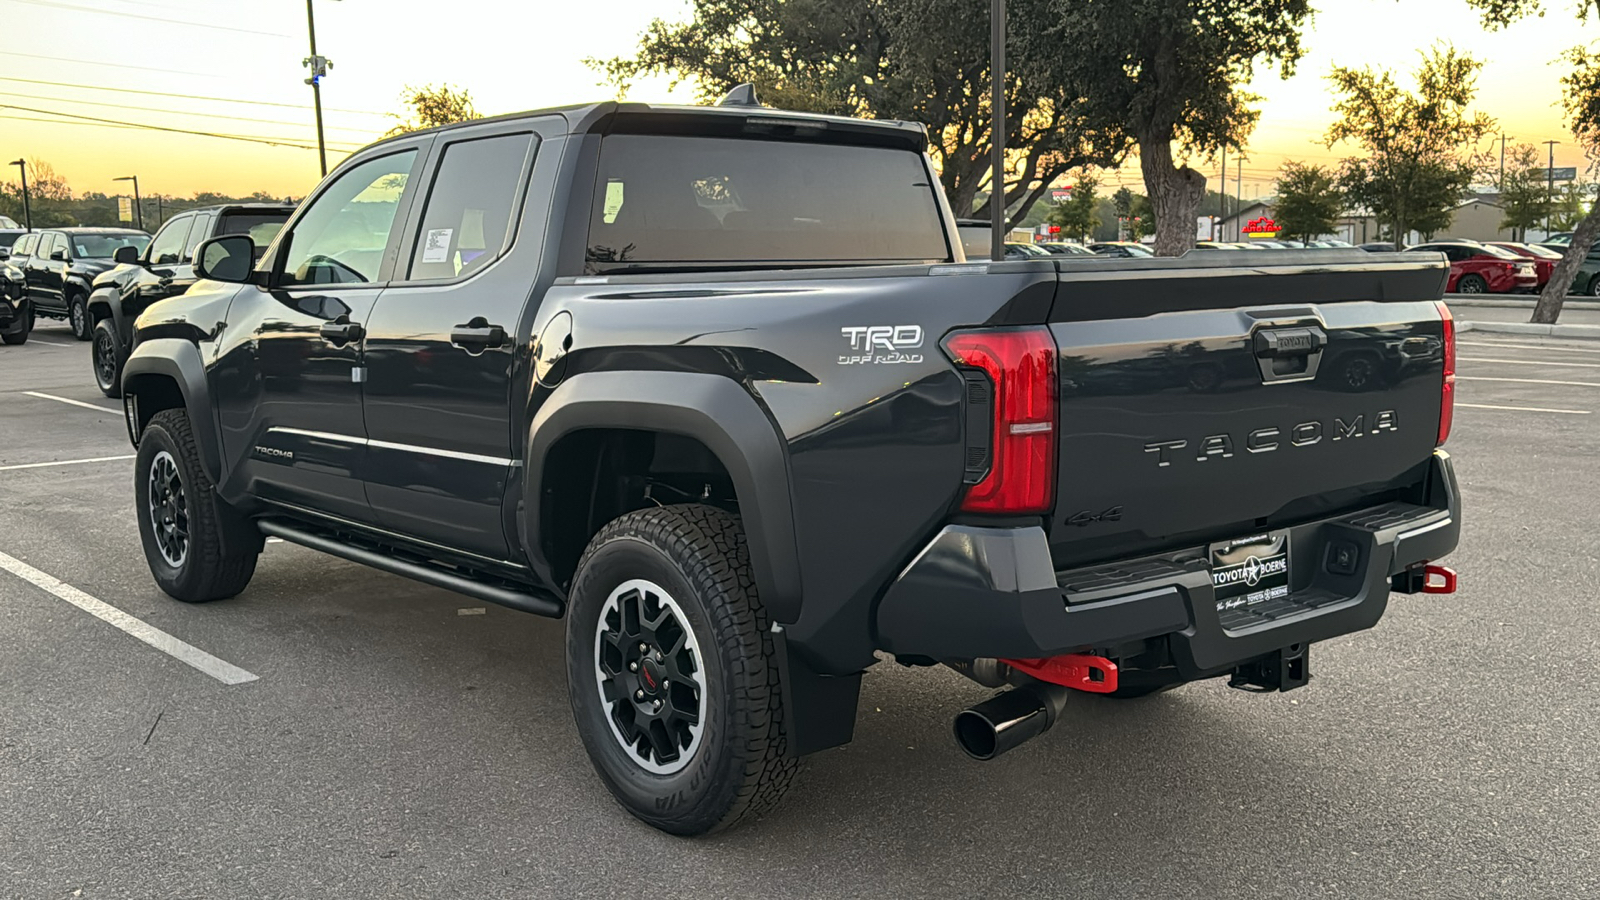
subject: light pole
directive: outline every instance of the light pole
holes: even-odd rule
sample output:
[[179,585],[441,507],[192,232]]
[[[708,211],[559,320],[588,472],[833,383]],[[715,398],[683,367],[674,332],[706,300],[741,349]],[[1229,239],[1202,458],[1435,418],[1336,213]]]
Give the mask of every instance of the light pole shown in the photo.
[[302,65],[307,66],[311,74],[304,82],[313,88],[320,170],[322,175],[326,177],[327,169],[323,120],[320,96],[320,81],[333,66],[331,61],[317,53],[314,21],[313,0],[306,0],[306,5],[310,56],[302,60]]
[[1004,182],[1004,153],[1006,116],[1004,87],[1005,81],[1006,0],[991,0],[991,43],[992,119],[991,128],[993,140],[991,169],[991,260],[997,263],[1004,260],[1006,208]]
[[1551,140],[1545,142],[1549,151],[1549,160],[1547,170],[1547,189],[1545,233],[1547,240],[1550,234],[1550,214],[1553,203],[1553,147],[1561,142]]
[[140,230],[144,230],[144,226],[142,214],[142,201],[140,195],[137,176],[125,176],[111,179],[114,181],[131,181],[133,185],[137,225]]
[[31,212],[26,177],[26,159],[19,159],[8,164],[18,166],[21,177],[21,186],[26,230],[31,233]]

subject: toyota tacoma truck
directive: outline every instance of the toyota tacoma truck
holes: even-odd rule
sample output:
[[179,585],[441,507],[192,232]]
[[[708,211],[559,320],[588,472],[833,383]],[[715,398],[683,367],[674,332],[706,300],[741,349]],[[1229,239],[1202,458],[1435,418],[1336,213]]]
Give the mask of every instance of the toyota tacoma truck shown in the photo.
[[956,738],[971,756],[989,759],[1050,727],[1070,695],[1129,698],[1212,677],[1257,692],[1305,685],[1315,643],[1376,625],[1392,595],[1453,590],[1455,575],[1435,563],[1457,545],[1460,501],[1448,454],[1455,356],[1440,257],[1329,251],[1117,259],[1065,257],[967,263],[920,125],[789,113],[756,105],[747,92],[712,108],[603,103],[480,120],[389,138],[350,157],[313,192],[259,257],[249,236],[221,236],[198,247],[194,287],[143,312],[122,381],[143,550],[158,586],[179,601],[213,601],[245,590],[268,535],[514,609],[565,620],[565,666],[576,730],[605,785],[631,814],[672,834],[706,834],[775,805],[805,755],[851,740],[863,672],[877,662],[952,667],[1001,692],[952,718]]

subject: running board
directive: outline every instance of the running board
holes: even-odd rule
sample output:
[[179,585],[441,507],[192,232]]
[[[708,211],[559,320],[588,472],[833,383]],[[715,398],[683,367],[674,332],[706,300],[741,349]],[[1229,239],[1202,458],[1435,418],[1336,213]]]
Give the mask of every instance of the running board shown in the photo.
[[256,523],[262,533],[351,561],[495,604],[545,617],[560,618],[564,613],[564,602],[544,592],[535,593],[531,589],[519,590],[476,581],[443,567],[411,561],[329,537],[275,520],[263,520]]

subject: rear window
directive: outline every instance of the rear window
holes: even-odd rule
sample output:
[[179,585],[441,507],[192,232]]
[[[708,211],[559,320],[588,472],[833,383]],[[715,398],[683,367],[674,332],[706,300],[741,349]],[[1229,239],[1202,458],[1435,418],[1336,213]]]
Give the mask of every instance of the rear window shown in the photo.
[[933,181],[919,153],[881,148],[682,136],[612,135],[603,141],[587,253],[589,271],[709,264],[780,266],[791,264],[937,262],[949,258]]
[[1521,260],[1525,258],[1510,250],[1493,245],[1484,245],[1480,248],[1472,248],[1480,253],[1502,259],[1515,260]]
[[278,212],[237,212],[224,215],[212,233],[216,236],[240,234],[249,236],[259,251],[264,251],[288,219],[289,210]]

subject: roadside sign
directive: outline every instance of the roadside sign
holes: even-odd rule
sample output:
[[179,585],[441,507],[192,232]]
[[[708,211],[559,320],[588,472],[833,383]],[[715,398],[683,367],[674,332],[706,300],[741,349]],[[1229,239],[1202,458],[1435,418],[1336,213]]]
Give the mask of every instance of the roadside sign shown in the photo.
[[127,223],[131,223],[134,219],[132,202],[131,198],[125,197],[117,197],[118,205],[119,221]]
[[1554,181],[1574,181],[1577,177],[1577,167],[1554,167],[1549,169],[1549,180]]
[[1051,190],[1051,198],[1053,202],[1060,203],[1071,199],[1072,191],[1070,187],[1068,188]]

